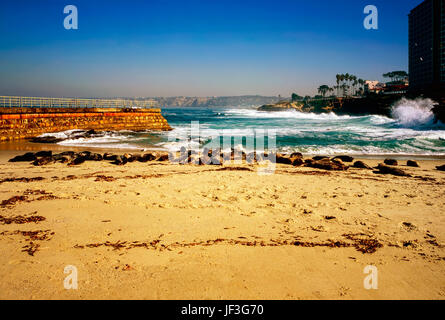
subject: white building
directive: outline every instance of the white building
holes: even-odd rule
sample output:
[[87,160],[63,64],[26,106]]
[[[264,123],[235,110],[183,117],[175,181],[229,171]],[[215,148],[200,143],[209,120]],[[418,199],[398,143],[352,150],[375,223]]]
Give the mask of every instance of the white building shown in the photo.
[[368,80],[366,80],[364,86],[364,90],[366,93],[373,92],[378,93],[384,90],[385,86],[386,86],[385,84],[378,81]]

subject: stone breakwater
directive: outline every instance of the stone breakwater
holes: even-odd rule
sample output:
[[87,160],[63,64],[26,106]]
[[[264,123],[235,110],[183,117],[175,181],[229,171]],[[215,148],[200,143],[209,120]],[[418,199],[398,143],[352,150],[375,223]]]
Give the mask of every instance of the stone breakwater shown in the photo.
[[171,129],[167,121],[162,115],[160,109],[129,109],[107,108],[0,108],[0,141],[24,139],[29,139],[44,133],[58,132],[75,129],[96,130],[132,130],[136,131],[149,130],[157,130],[166,131]]

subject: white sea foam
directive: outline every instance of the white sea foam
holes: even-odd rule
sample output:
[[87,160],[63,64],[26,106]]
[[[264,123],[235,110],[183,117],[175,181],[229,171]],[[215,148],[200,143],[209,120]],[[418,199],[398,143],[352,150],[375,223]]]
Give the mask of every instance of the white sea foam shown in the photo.
[[299,119],[324,120],[325,121],[334,120],[345,120],[349,119],[358,118],[353,116],[345,115],[337,115],[334,113],[324,113],[320,114],[299,112],[295,110],[269,112],[271,111],[260,111],[253,109],[230,109],[225,111],[225,114],[231,116],[238,116],[252,118],[267,118],[290,119],[288,118]]
[[439,123],[434,123],[435,116],[432,110],[436,104],[433,100],[429,99],[418,98],[414,100],[403,98],[395,104],[392,108],[392,116],[397,122],[400,126],[410,128],[440,127],[443,127],[443,124]]

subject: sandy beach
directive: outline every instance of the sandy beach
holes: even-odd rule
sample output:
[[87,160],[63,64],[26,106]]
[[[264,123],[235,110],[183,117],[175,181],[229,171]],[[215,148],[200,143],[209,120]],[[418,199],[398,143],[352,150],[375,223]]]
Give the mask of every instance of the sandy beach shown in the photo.
[[[420,168],[405,167],[403,160],[398,167],[410,173],[411,177],[376,174],[371,170],[351,168],[346,171],[330,171],[279,164],[274,175],[257,175],[257,166],[249,164],[217,166],[177,165],[166,162],[129,163],[124,166],[116,166],[104,161],[88,161],[75,167],[60,163],[38,166],[25,162],[11,163],[7,160],[22,151],[2,151],[0,161],[0,276],[0,299],[382,299],[445,299],[445,220],[443,209],[445,202],[445,173],[434,168],[444,160],[419,160]],[[378,268],[378,289],[364,289],[364,269],[369,264]],[[78,273],[78,288],[73,290],[64,289],[65,266],[76,266]],[[382,159],[361,159],[371,166],[377,165]]]

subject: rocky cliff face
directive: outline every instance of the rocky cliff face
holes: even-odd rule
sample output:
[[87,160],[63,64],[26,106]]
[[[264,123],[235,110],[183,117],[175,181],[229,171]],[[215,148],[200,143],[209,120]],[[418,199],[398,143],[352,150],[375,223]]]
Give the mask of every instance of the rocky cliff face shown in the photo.
[[307,102],[289,102],[285,101],[274,104],[261,106],[258,110],[263,111],[277,111],[294,110],[302,112],[312,112],[319,113],[334,112],[338,114],[364,115],[367,114],[378,114],[387,116],[391,116],[391,107],[394,103],[402,98],[402,95],[377,95],[361,98],[338,98],[323,100],[315,100]]
[[269,104],[277,102],[278,97],[274,97],[258,96],[238,96],[216,97],[169,97],[165,98],[163,97],[151,98],[157,102],[159,107],[216,107],[239,106],[257,106],[265,104]]
[[283,111],[294,110],[302,112],[308,112],[310,111],[304,103],[300,102],[279,101],[281,102],[279,102],[275,104],[267,104],[262,106],[257,109],[259,111]]
[[440,122],[445,123],[445,103],[441,103],[433,108],[433,111],[437,120],[442,121]]

